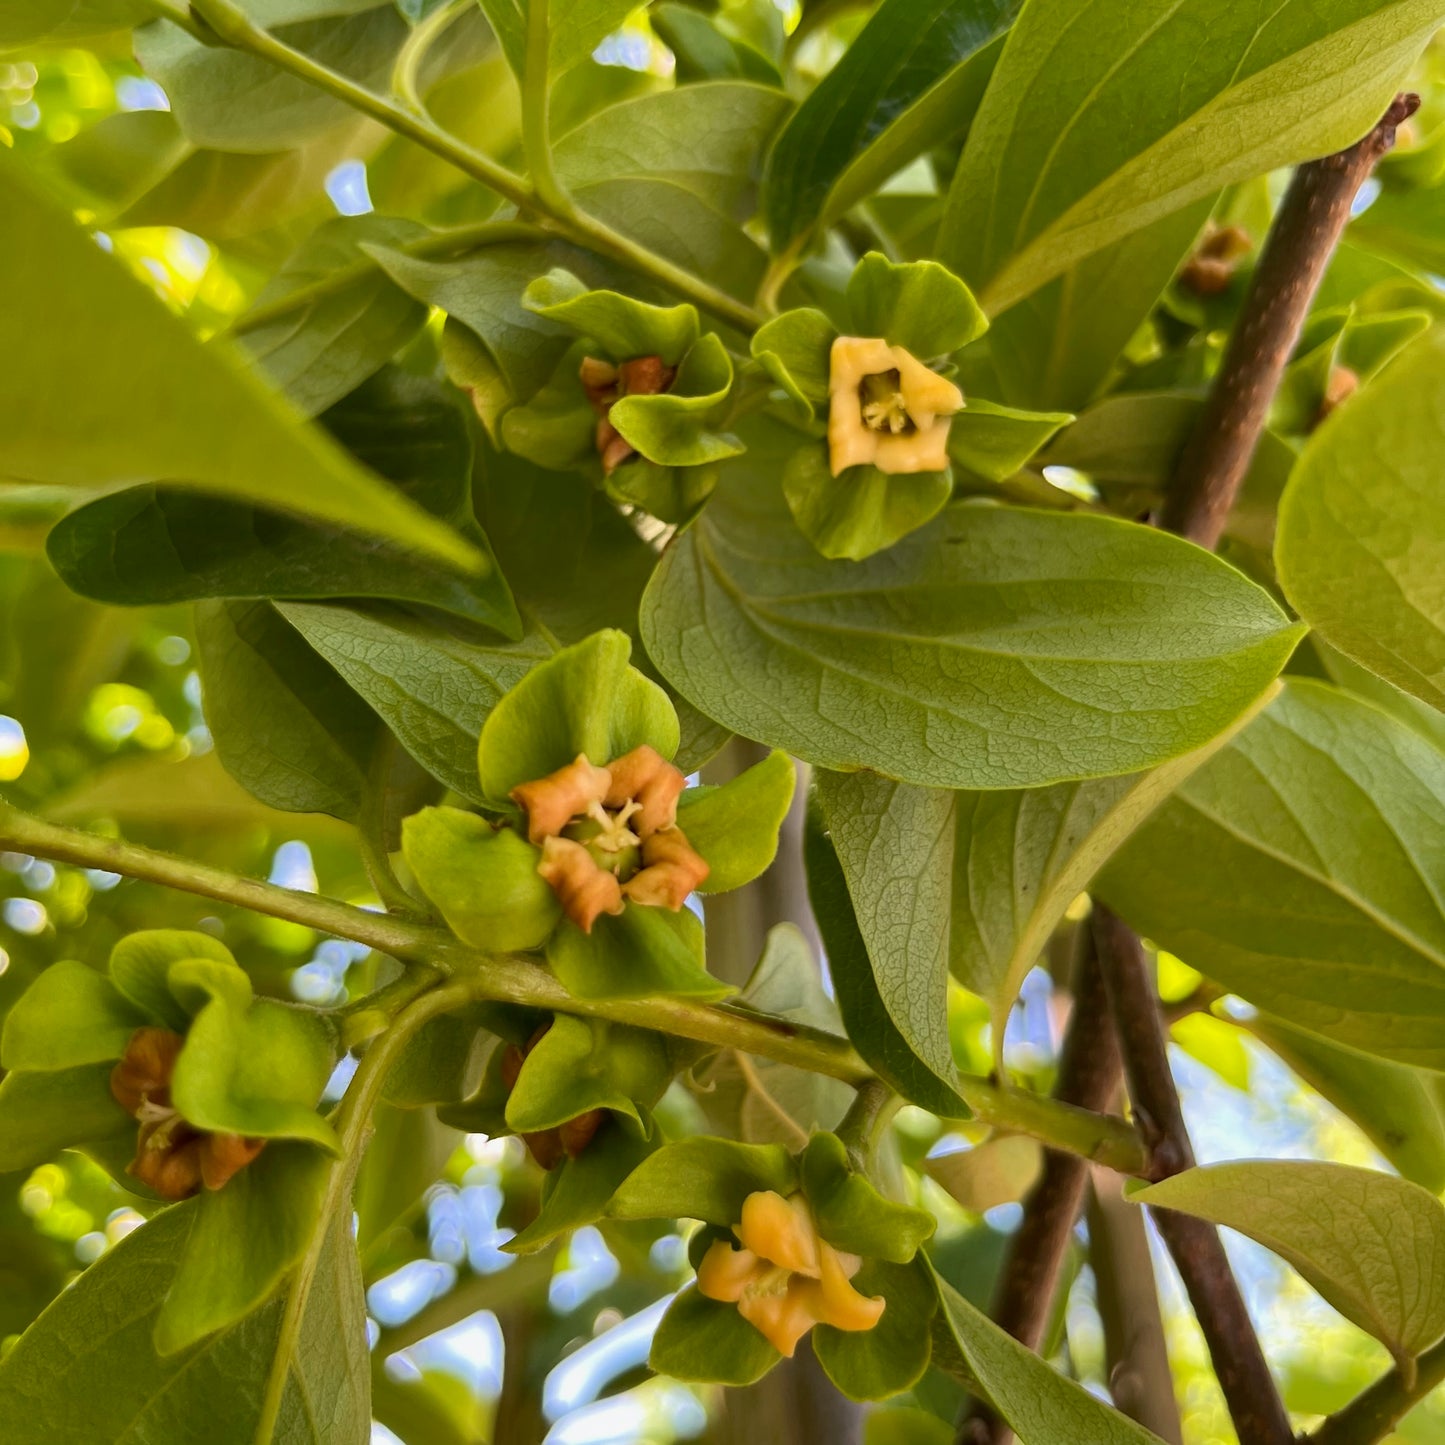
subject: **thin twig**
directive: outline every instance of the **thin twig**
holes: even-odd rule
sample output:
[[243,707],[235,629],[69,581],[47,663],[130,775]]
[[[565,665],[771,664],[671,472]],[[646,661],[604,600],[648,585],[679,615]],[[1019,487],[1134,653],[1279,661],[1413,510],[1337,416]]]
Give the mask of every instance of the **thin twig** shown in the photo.
[[[1216,1228],[1202,1220],[1158,1208],[1151,1214],[1178,1268],[1203,1333],[1241,1445],[1294,1445],[1291,1425]],[[1102,903],[1095,903],[1092,925],[1101,969],[1112,1006],[1137,1121],[1149,1149],[1148,1178],[1161,1179],[1190,1168],[1195,1161],[1167,1056],[1166,1042],[1145,951],[1137,935]]]
[[1418,95],[1398,95],[1376,127],[1355,145],[1339,153],[1301,166],[1296,172],[1272,226],[1224,358],[1163,505],[1159,525],[1209,548],[1216,546],[1254,454],[1273,399],[1360,188],[1382,156],[1393,147],[1397,128],[1419,108]]

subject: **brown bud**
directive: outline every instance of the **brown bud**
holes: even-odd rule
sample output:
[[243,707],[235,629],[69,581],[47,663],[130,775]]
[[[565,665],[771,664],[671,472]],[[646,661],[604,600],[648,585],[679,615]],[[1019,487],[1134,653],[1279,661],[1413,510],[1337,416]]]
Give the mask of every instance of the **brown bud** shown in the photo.
[[647,395],[665,393],[671,387],[676,375],[676,369],[665,365],[659,356],[651,355],[624,362],[618,368],[618,382],[620,395],[639,394]]
[[562,1124],[557,1131],[562,1149],[569,1158],[577,1158],[589,1144],[604,1121],[605,1116],[603,1110],[594,1108]]
[[126,1171],[162,1198],[171,1201],[183,1200],[199,1192],[202,1185],[202,1136],[186,1126],[168,1128],[165,1123],[141,1128],[136,1156]]
[[636,455],[634,448],[612,425],[605,415],[598,420],[595,432],[595,444],[602,463],[604,475],[609,476],[620,466]]
[[549,836],[544,842],[542,860],[538,866],[538,874],[552,887],[569,918],[589,935],[597,918],[603,914],[618,915],[624,910],[622,891],[616,877],[599,866],[585,846],[570,839]]
[[606,768],[594,766],[582,753],[575,760],[543,778],[517,786],[511,790],[510,797],[526,811],[528,819],[528,840],[535,845],[540,845],[549,837],[560,833],[574,817],[585,814],[590,803],[603,801],[611,784],[610,774]]
[[611,784],[604,802],[605,808],[618,809],[633,800],[642,806],[631,820],[631,825],[643,841],[654,833],[673,827],[676,821],[678,800],[686,785],[686,776],[649,746],[643,744],[609,764]]
[[1319,425],[1358,390],[1360,379],[1357,373],[1347,366],[1335,366],[1331,371],[1322,401],[1314,421],[1315,426]]
[[1210,228],[1180,273],[1180,284],[1200,296],[1215,296],[1226,290],[1241,260],[1252,248],[1251,237],[1242,227],[1232,225]]
[[522,1134],[521,1138],[530,1155],[540,1168],[549,1172],[561,1162],[565,1155],[559,1129],[554,1128],[549,1130]]
[[136,1115],[147,1103],[164,1107],[170,1106],[169,1086],[184,1040],[178,1033],[158,1027],[145,1027],[135,1031],[110,1076],[111,1094],[129,1114]]
[[686,899],[709,875],[710,867],[691,846],[680,828],[674,827],[650,836],[642,844],[643,867],[623,886],[622,891],[629,901],[643,905],[665,907],[677,912],[684,904]]

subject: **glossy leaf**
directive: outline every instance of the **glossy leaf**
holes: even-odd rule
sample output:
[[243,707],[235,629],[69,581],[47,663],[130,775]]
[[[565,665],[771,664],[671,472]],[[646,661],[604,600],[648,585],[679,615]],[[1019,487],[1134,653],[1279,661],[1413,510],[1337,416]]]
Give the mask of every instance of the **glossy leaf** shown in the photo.
[[1337,1310],[1386,1345],[1397,1359],[1410,1359],[1445,1334],[1445,1206],[1427,1190],[1391,1175],[1339,1164],[1298,1160],[1254,1160],[1195,1168],[1129,1194],[1135,1202],[1180,1211],[1238,1230],[1287,1260]]
[[1276,556],[1282,586],[1303,617],[1332,645],[1351,659],[1439,709],[1445,709],[1445,602],[1438,583],[1445,554],[1445,484],[1440,476],[1441,408],[1445,401],[1445,336],[1437,330],[1413,344],[1353,406],[1342,409],[1307,445],[1281,506]]
[[[756,447],[726,478],[706,513],[664,556],[643,600],[642,631],[649,653],[666,678],[701,709],[730,728],[823,766],[842,770],[867,767],[910,782],[949,787],[1033,787],[1063,779],[1136,771],[1198,747],[1244,712],[1282,665],[1300,634],[1261,589],[1189,544],[1110,518],[955,505],[930,527],[860,565],[822,560],[786,517],[764,454]],[[888,718],[883,732],[861,720]]]
[[31,1169],[53,1158],[61,1149],[114,1139],[121,1150],[133,1149],[136,1123],[113,1098],[109,1085],[113,1062],[106,1062],[44,1072],[9,1072],[0,1083],[0,1174]]
[[[939,236],[940,257],[976,287],[989,313],[1001,312],[1087,255],[1236,180],[1342,149],[1374,125],[1441,17],[1433,0],[1335,0],[1323,4],[1291,5],[1269,16],[1212,0],[1124,0],[1079,5],[1072,0],[1030,4],[1014,27],[968,138]],[[1060,70],[1061,46],[1070,59]]]
[[0,1038],[0,1062],[7,1071],[61,1070],[120,1058],[133,1032],[152,1020],[116,989],[109,977],[79,962],[63,960],[46,968],[6,1015]]
[[1017,7],[1015,0],[884,0],[845,53],[793,115],[779,135],[769,157],[761,205],[774,252],[781,252],[815,225],[827,224],[869,189],[857,172],[866,170],[867,180],[879,185],[924,149],[947,137],[937,133],[949,124],[956,131],[980,96],[990,68],[981,55],[1008,26]]
[[693,1218],[726,1230],[741,1221],[742,1205],[750,1193],[769,1190],[787,1196],[796,1190],[799,1176],[789,1151],[776,1144],[745,1144],[710,1136],[696,1136],[663,1146],[639,1165],[614,1194],[608,1213],[621,1220]]
[[1318,682],[1296,679],[1262,714],[1180,789],[1116,855],[1095,885],[1102,896],[1140,931],[1235,993],[1331,1041],[1405,1063],[1445,1069],[1439,1022],[1445,997],[1445,927],[1436,886],[1440,840],[1445,834],[1445,783],[1438,752],[1417,732],[1366,703]]
[[[0,237],[0,262],[10,299],[0,316],[0,472],[10,477],[104,490],[157,478],[301,514],[414,546],[464,566],[476,561],[471,546],[363,470],[322,434],[303,425],[292,411],[217,344],[202,347],[187,328],[20,175],[14,161],[0,156],[0,206],[13,220]],[[168,403],[163,415],[154,414],[153,398],[163,391]],[[152,415],[152,425],[135,427],[136,415]]]

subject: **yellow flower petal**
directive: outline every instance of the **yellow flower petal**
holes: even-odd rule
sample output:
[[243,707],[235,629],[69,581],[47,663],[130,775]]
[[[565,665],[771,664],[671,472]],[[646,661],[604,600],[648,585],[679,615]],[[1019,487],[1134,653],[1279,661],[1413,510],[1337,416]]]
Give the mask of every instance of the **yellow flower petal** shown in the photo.
[[741,1222],[735,1231],[743,1245],[764,1259],[784,1268],[815,1277],[819,1271],[817,1233],[805,1201],[799,1193],[786,1200],[774,1191],[758,1191],[749,1195],[743,1205]]

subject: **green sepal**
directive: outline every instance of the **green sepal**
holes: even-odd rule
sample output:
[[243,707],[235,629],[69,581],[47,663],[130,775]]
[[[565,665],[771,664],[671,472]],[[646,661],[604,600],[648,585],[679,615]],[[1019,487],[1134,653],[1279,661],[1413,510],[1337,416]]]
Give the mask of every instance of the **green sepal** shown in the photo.
[[464,324],[449,315],[443,327],[440,344],[440,357],[448,379],[467,395],[493,444],[498,444],[500,421],[516,401],[512,388],[492,354],[478,335]]
[[539,1214],[501,1249],[506,1253],[520,1255],[535,1253],[561,1235],[605,1218],[607,1205],[621,1182],[655,1149],[655,1127],[645,1109],[641,1126],[620,1118],[608,1120],[578,1157],[566,1159],[546,1176],[542,1186]]
[[700,328],[697,310],[689,303],[666,308],[651,305],[609,290],[590,290],[573,274],[556,268],[531,283],[523,294],[522,304],[532,312],[563,325],[580,336],[595,341],[603,357],[619,362],[646,356],[657,355],[666,366],[677,366],[698,339]]
[[987,331],[989,322],[967,285],[935,260],[895,264],[878,252],[869,252],[856,265],[846,288],[846,301],[855,336],[881,337],[890,344],[902,347],[920,361],[952,354]]
[[825,558],[860,561],[891,546],[937,516],[949,502],[953,486],[951,470],[888,475],[870,464],[847,468],[837,477],[832,476],[825,447],[811,442],[797,449],[783,467],[783,493],[797,525]]
[[719,462],[742,453],[744,445],[734,436],[709,430],[706,423],[726,400],[733,381],[733,366],[724,345],[714,333],[707,333],[693,345],[681,362],[672,387],[663,393],[625,395],[612,405],[607,415],[611,425],[644,457],[660,465],[699,466]]
[[110,1088],[111,1062],[102,1062],[43,1072],[10,1072],[0,1082],[0,1174],[29,1170],[51,1159],[63,1149],[111,1138],[124,1139],[127,1163],[135,1150],[136,1122],[113,1097]]
[[608,1206],[608,1216],[623,1220],[693,1218],[729,1231],[741,1220],[743,1202],[752,1192],[772,1191],[787,1197],[799,1188],[796,1162],[783,1146],[775,1144],[746,1144],[715,1136],[696,1136],[665,1145],[649,1157],[622,1183]]
[[801,308],[785,312],[761,326],[751,340],[751,354],[767,373],[810,418],[827,403],[829,396],[831,349],[838,330],[823,312],[814,308]]
[[643,1126],[638,1104],[649,1108],[663,1095],[674,1071],[665,1038],[657,1033],[605,1021],[559,1014],[526,1058],[504,1110],[508,1128],[515,1133],[539,1132],[561,1125],[594,1108],[609,1109]]
[[174,1104],[186,1120],[202,1130],[260,1138],[292,1138],[308,1140],[339,1154],[335,1130],[316,1110],[316,1104],[337,1060],[332,1034],[320,1015],[269,1000],[256,1000],[246,1011],[238,1010],[228,998],[216,997],[196,1016],[178,1059],[171,1085]]
[[215,1001],[222,1001],[238,1013],[250,1007],[254,992],[249,976],[233,961],[207,957],[187,957],[171,963],[167,971],[167,984],[172,994],[185,1012],[193,1018]]
[[173,1354],[244,1317],[270,1297],[303,1254],[321,1215],[332,1165],[325,1156],[300,1144],[281,1142],[271,1144],[221,1190],[202,1190],[172,1283],[156,1321],[153,1339],[158,1354]]
[[779,832],[791,804],[796,784],[796,771],[790,756],[776,749],[765,758],[725,784],[688,789],[680,796],[677,821],[694,850],[709,864],[709,874],[698,891],[709,894],[735,890],[761,875],[777,855]]
[[605,493],[618,503],[638,508],[663,521],[682,527],[695,517],[715,489],[719,474],[715,466],[660,466],[639,455],[620,466],[603,482]]
[[450,807],[430,807],[407,818],[402,825],[402,852],[419,886],[463,943],[496,952],[523,951],[539,948],[553,932],[562,910],[554,892],[537,871],[541,852],[512,828],[496,829],[479,815]]
[[398,1108],[409,1109],[457,1103],[472,1096],[481,1083],[489,1049],[489,1036],[475,1008],[469,1008],[431,1018],[409,1038],[387,1076],[383,1096],[386,1102]]
[[565,917],[547,942],[546,958],[555,975],[576,999],[621,999],[668,995],[718,1000],[734,990],[706,972],[701,921],[686,907],[676,912],[633,904],[626,906],[622,915],[598,917],[589,935]]
[[953,416],[948,439],[948,453],[953,462],[968,473],[998,483],[1014,475],[1064,427],[1075,419],[1071,413],[1025,411],[970,395],[964,409]]
[[137,932],[120,939],[112,949],[107,970],[116,987],[154,1022],[184,1034],[194,1013],[206,1000],[207,995],[192,1000],[196,1007],[188,1007],[171,987],[171,969],[174,964],[193,959],[204,960],[240,970],[228,948],[213,936],[193,931],[158,929]]
[[799,1158],[800,1181],[822,1238],[845,1253],[902,1264],[912,1261],[922,1243],[932,1236],[937,1226],[933,1215],[925,1210],[887,1200],[864,1175],[851,1168],[845,1148],[835,1134],[816,1133]]
[[585,342],[577,342],[565,353],[550,377],[528,402],[510,408],[501,419],[499,437],[504,449],[551,470],[569,470],[597,457],[595,440],[598,416],[586,394],[579,375],[580,365],[588,350]]
[[870,1297],[882,1296],[886,1302],[882,1316],[870,1330],[846,1332],[824,1324],[816,1325],[811,1335],[812,1347],[823,1370],[842,1393],[856,1401],[880,1400],[906,1391],[919,1381],[930,1362],[932,1351],[932,1321],[937,1309],[937,1294],[926,1264],[920,1259],[906,1265],[868,1258],[850,1283],[861,1293]]
[[460,1103],[438,1106],[437,1117],[441,1122],[465,1132],[485,1134],[491,1137],[503,1137],[513,1132],[505,1119],[509,1090],[502,1077],[502,1064],[509,1042],[524,1047],[526,1038],[518,1039],[499,1039],[485,1059],[480,1083],[475,1093]]
[[680,743],[677,715],[664,690],[630,665],[631,642],[625,633],[609,628],[596,633],[533,668],[490,712],[482,729],[478,751],[479,773],[483,795],[498,807],[510,809],[509,792],[518,785],[547,776],[582,755],[602,766],[647,743],[666,759],[672,759]]
[[133,1033],[151,1020],[104,975],[80,962],[65,960],[47,967],[13,1005],[0,1032],[0,1062],[7,1071],[54,1071],[119,1059]]
[[648,1362],[654,1372],[682,1381],[718,1383],[744,1387],[759,1380],[783,1358],[759,1331],[740,1316],[736,1306],[704,1297],[693,1283],[679,1293],[665,1313],[654,1336]]

